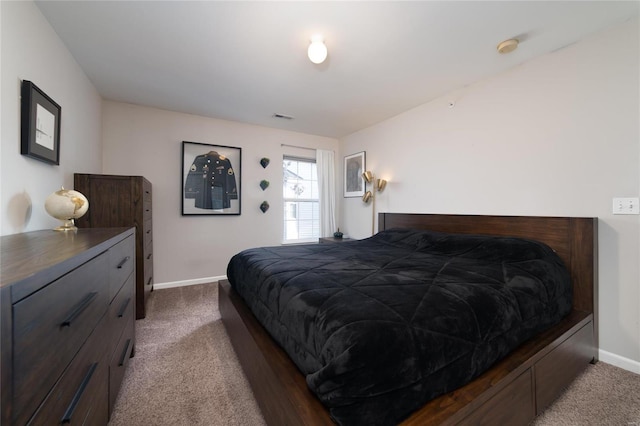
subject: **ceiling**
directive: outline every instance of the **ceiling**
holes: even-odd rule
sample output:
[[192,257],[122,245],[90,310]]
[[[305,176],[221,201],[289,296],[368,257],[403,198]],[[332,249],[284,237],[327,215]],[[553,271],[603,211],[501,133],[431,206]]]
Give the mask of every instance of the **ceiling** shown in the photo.
[[[389,1],[318,1],[255,1],[36,1],[38,6],[102,96],[111,100],[337,138],[350,134],[467,85],[573,43],[599,30],[639,15],[639,3],[635,1]],[[325,63],[316,66],[307,59],[306,52],[311,35],[323,33],[329,54]],[[510,54],[498,54],[496,48],[498,43],[513,36],[520,40],[519,48]],[[291,120],[275,118],[274,114],[293,116]]]

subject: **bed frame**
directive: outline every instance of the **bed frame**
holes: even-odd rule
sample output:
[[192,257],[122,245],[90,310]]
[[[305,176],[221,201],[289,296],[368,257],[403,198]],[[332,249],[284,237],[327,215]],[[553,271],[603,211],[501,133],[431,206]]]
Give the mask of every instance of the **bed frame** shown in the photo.
[[[526,425],[556,399],[571,382],[585,369],[589,362],[597,362],[597,218],[413,214],[379,213],[379,230],[401,227],[444,232],[510,236],[534,239],[545,243],[554,249],[564,261],[571,274],[574,294],[573,312],[559,324],[526,342],[483,374],[463,387],[434,399],[415,412],[401,424],[405,426],[468,424],[495,424]],[[227,281],[219,281],[219,303],[222,320],[267,424],[275,426],[333,425],[328,411],[308,389],[304,377],[282,349],[271,339]]]

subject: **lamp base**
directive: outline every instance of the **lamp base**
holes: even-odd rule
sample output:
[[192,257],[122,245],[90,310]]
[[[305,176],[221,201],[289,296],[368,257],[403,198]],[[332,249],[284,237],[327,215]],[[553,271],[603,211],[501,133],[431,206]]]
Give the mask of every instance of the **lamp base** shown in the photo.
[[74,223],[74,219],[68,219],[63,221],[63,223],[59,226],[53,229],[55,231],[60,231],[64,232],[69,231],[77,231],[78,228],[76,227]]

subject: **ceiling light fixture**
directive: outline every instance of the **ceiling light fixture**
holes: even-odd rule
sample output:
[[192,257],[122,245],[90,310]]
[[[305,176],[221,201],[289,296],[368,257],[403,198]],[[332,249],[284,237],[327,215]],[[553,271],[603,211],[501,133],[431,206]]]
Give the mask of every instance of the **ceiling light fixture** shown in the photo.
[[518,47],[519,41],[520,40],[514,39],[508,39],[498,44],[497,49],[499,53],[504,54],[509,53],[513,51]]
[[308,48],[308,56],[311,62],[318,64],[323,63],[327,56],[327,48],[324,42],[322,35],[315,35],[311,38],[311,42]]

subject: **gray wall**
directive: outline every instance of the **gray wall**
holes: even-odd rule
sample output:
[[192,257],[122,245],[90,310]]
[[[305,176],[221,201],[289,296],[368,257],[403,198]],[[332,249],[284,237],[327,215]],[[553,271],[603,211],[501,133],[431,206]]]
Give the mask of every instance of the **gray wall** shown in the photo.
[[[282,192],[282,159],[284,153],[302,156],[315,156],[314,150],[295,150],[281,144],[336,150],[336,168],[339,164],[338,141],[334,139],[209,118],[114,102],[105,101],[103,105],[103,173],[145,176],[153,184],[154,268],[154,283],[164,283],[224,276],[227,264],[232,255],[243,249],[251,247],[278,245],[282,242],[283,213]],[[181,216],[181,141],[188,141],[242,148],[242,214],[238,216]],[[258,163],[263,156],[271,159],[270,165],[265,169]],[[270,208],[265,214],[258,208],[264,200],[269,202]],[[264,191],[258,186],[262,179],[270,180],[270,186]]]

